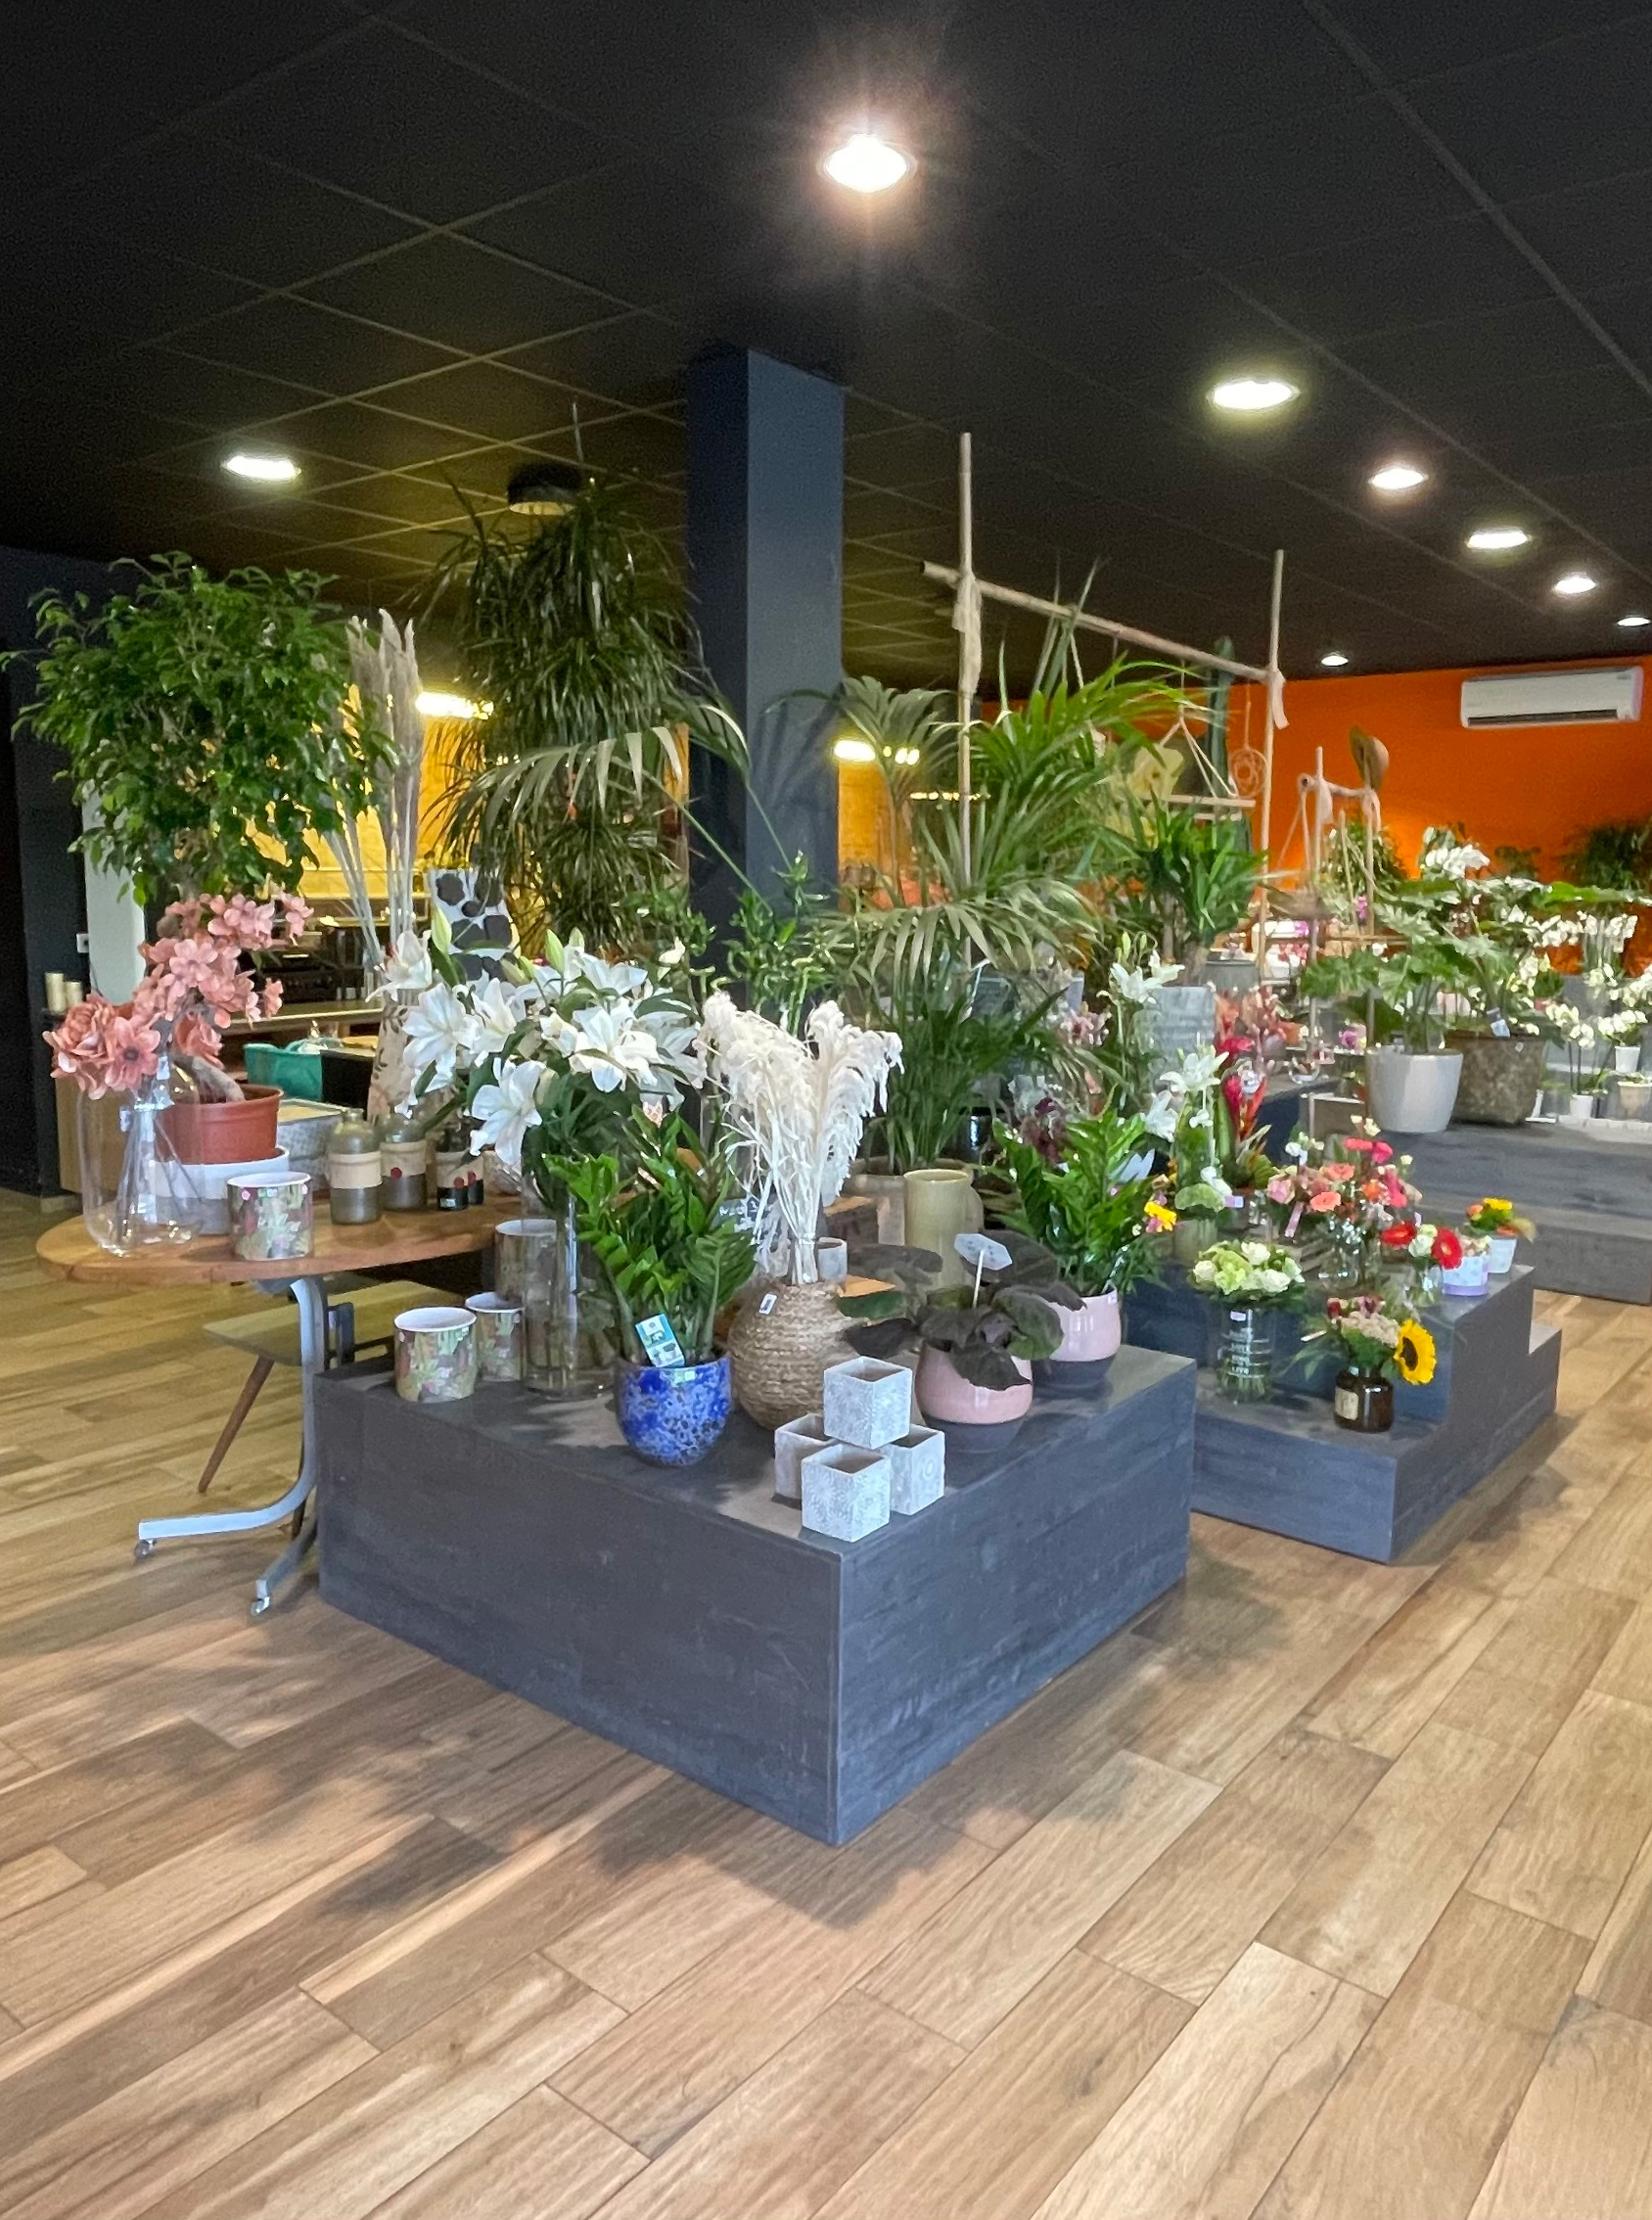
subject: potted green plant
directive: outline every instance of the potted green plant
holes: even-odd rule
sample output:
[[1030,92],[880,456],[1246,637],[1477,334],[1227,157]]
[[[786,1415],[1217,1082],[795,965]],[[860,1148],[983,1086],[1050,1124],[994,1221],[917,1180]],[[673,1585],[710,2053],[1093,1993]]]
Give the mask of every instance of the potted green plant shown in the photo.
[[1279,1243],[1263,1239],[1213,1243],[1197,1260],[1190,1274],[1192,1286],[1212,1301],[1216,1326],[1215,1370],[1219,1391],[1231,1401],[1264,1401],[1272,1387],[1274,1316],[1279,1310],[1299,1308],[1304,1294],[1304,1276],[1295,1256]]
[[132,587],[102,602],[49,591],[34,600],[38,645],[29,655],[35,687],[18,721],[68,757],[67,776],[88,819],[79,845],[97,864],[122,876],[141,901],[298,889],[311,833],[333,834],[367,807],[386,739],[371,719],[342,727],[339,713],[352,674],[345,622],[322,597],[319,574],[240,569],[216,579],[185,554],[121,566],[135,574]]
[[1261,869],[1245,826],[1228,817],[1211,819],[1168,800],[1130,798],[1121,819],[1104,836],[1099,858],[1115,913],[1122,926],[1156,939],[1162,959],[1181,964],[1183,986],[1198,984],[1215,942],[1246,921]]
[[719,1158],[701,1154],[694,1134],[675,1118],[655,1133],[651,1127],[627,1180],[612,1154],[568,1161],[562,1169],[574,1202],[578,1233],[598,1265],[615,1311],[623,1351],[615,1365],[616,1410],[622,1436],[637,1455],[654,1463],[678,1467],[698,1461],[721,1435],[732,1409],[729,1358],[715,1347],[718,1317],[750,1280],[755,1262],[752,1238],[733,1212],[738,1187]]
[[1467,992],[1473,980],[1459,942],[1422,911],[1409,920],[1403,944],[1378,943],[1342,955],[1322,958],[1305,968],[1300,987],[1307,997],[1342,1001],[1356,1018],[1373,1014],[1376,1028],[1366,1046],[1366,1089],[1370,1115],[1384,1131],[1400,1133],[1440,1132],[1449,1125],[1462,1069],[1461,1051],[1446,1049],[1442,994]]
[[1121,1299],[1156,1270],[1152,1244],[1146,1239],[1147,1208],[1154,1195],[1151,1177],[1126,1177],[1148,1142],[1143,1119],[1110,1112],[1093,1118],[1070,1120],[1065,1130],[1063,1162],[1052,1166],[1037,1150],[1002,1129],[997,1136],[1004,1163],[1016,1182],[1016,1200],[1002,1218],[1008,1227],[1039,1242],[1054,1259],[1063,1280],[1080,1297],[1079,1311],[1064,1313],[1062,1341],[1051,1357],[1062,1363],[1104,1362],[1114,1357],[1122,1341]]
[[861,1323],[850,1334],[861,1354],[883,1357],[915,1339],[919,1347],[915,1391],[922,1411],[933,1421],[963,1425],[999,1424],[1023,1418],[1032,1402],[1032,1361],[1053,1357],[1063,1338],[1062,1313],[1078,1311],[1081,1298],[1062,1280],[1055,1258],[1039,1244],[1012,1231],[1000,1241],[982,1236],[972,1283],[930,1291],[900,1285],[838,1299],[842,1314]]

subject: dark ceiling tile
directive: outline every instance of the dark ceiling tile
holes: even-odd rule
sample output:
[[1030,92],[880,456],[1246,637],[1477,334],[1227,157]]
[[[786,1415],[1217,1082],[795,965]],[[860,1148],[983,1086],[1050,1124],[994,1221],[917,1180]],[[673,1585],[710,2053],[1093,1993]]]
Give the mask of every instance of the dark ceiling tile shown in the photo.
[[455,486],[436,473],[429,479],[389,472],[348,480],[327,490],[326,505],[358,512],[381,520],[440,526],[463,518],[465,505]]
[[158,336],[252,298],[251,288],[240,282],[194,268],[164,253],[152,253],[113,234],[89,217],[73,220],[60,215],[4,239],[6,324],[6,350],[10,363],[60,363],[98,358],[125,345]]
[[451,237],[434,236],[305,289],[316,298],[344,311],[457,348],[485,353],[521,346],[611,316],[617,303]]
[[1441,6],[1438,0],[1334,0],[1334,16],[1398,83],[1410,83],[1441,70],[1478,70],[1495,57],[1537,49],[1552,51],[1560,46],[1563,32],[1582,31],[1625,15],[1621,0],[1566,0],[1565,10],[1557,10],[1552,0],[1498,0],[1494,7]]
[[363,466],[400,468],[461,453],[476,443],[465,435],[416,423],[362,402],[339,401],[282,415],[251,429],[277,444],[294,446]]
[[424,220],[446,224],[556,183],[607,158],[601,142],[506,87],[454,66],[423,46],[381,31],[373,40],[370,68],[344,71],[325,54],[253,88],[219,111],[209,125],[215,135]]
[[317,389],[297,382],[253,375],[228,366],[200,360],[161,345],[138,348],[85,367],[76,374],[75,384],[82,390],[118,401],[140,392],[147,405],[184,424],[226,431],[284,409],[301,406],[317,396]]
[[1600,179],[1642,166],[1646,161],[1645,114],[1652,97],[1652,57],[1644,34],[1626,36],[1622,23],[1589,28],[1568,12],[1554,25],[1579,35],[1545,41],[1531,51],[1501,60],[1485,60],[1447,76],[1412,87],[1408,95],[1423,117],[1485,190],[1498,201]]
[[467,227],[475,237],[589,286],[618,293],[643,307],[700,296],[723,282],[738,213],[689,181],[649,163],[619,163],[571,181]]
[[646,314],[623,314],[552,339],[509,350],[508,365],[629,405],[648,405],[679,391],[683,369],[697,345],[681,328]]
[[570,421],[571,409],[578,396],[568,389],[487,362],[460,364],[390,387],[375,395],[377,406],[459,429],[483,439],[518,439],[561,431]]
[[1334,345],[1360,336],[1547,299],[1545,283],[1486,217],[1467,212],[1454,220],[1395,233],[1394,237],[1364,242],[1355,254],[1339,248],[1237,269],[1233,284],[1313,338]]
[[343,397],[452,364],[454,353],[298,298],[273,294],[192,330],[184,343],[191,353],[224,361],[270,377],[299,377],[323,391]]
[[1645,278],[1645,242],[1652,223],[1652,168],[1643,168],[1606,181],[1516,201],[1509,208],[1510,219],[1573,290],[1586,297],[1609,296]]

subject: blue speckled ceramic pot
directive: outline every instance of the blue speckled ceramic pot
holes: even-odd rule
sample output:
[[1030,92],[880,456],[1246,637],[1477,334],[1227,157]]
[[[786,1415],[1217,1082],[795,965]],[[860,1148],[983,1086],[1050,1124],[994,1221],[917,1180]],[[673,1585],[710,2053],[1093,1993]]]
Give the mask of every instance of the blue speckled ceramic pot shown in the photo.
[[719,1438],[729,1420],[732,1405],[730,1363],[725,1355],[694,1365],[655,1367],[620,1360],[615,1366],[616,1410],[623,1439],[634,1452],[648,1461],[668,1466],[686,1466],[699,1460]]

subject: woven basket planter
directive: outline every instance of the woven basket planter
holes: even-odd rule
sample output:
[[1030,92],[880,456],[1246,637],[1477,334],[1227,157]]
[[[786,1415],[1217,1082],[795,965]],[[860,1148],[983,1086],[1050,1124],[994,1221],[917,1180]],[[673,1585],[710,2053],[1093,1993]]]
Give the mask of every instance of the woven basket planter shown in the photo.
[[821,1280],[803,1284],[773,1282],[754,1284],[727,1336],[735,1398],[741,1409],[765,1429],[776,1427],[821,1409],[823,1376],[827,1366],[854,1356],[836,1301],[841,1283]]

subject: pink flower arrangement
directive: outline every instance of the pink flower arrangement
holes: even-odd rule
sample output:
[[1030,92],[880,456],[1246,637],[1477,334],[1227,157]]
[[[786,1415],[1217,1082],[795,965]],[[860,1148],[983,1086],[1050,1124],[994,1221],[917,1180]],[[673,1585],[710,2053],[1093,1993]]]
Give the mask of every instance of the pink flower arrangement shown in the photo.
[[298,896],[283,893],[263,903],[241,895],[176,902],[163,913],[156,940],[142,947],[147,971],[128,1005],[115,1005],[93,994],[44,1037],[54,1055],[54,1071],[95,1097],[112,1090],[128,1090],[156,1074],[163,1047],[208,1063],[218,1062],[222,1030],[238,1016],[271,1018],[281,1005],[279,981],[260,982],[244,957],[293,944],[309,916],[309,906]]

